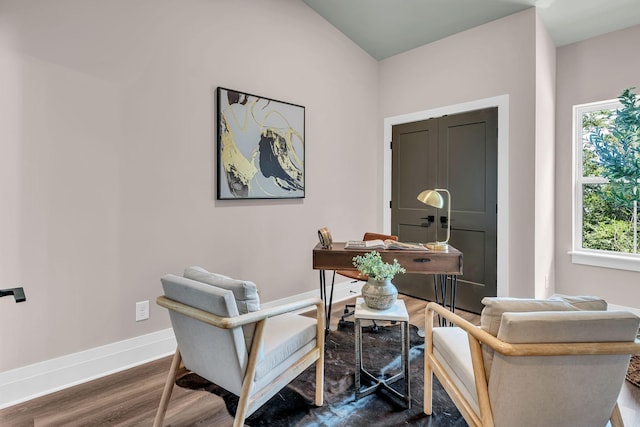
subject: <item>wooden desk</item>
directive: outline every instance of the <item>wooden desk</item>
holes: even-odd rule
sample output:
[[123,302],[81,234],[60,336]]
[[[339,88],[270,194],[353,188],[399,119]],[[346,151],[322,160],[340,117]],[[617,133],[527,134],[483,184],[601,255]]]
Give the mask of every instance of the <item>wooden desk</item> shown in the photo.
[[[447,308],[447,283],[451,283],[450,300],[449,307],[453,312],[455,307],[455,296],[457,281],[457,276],[463,274],[463,253],[449,245],[448,251],[397,250],[375,249],[380,253],[383,260],[392,263],[395,258],[405,268],[407,273],[413,273],[434,274],[436,301]],[[345,242],[334,242],[330,248],[324,248],[318,243],[313,250],[313,269],[320,270],[320,293],[326,307],[326,328],[328,332],[330,319],[335,279],[335,270],[350,270],[357,271],[353,264],[353,257],[370,251],[364,250],[345,249]],[[326,294],[326,270],[334,270],[329,297]]]

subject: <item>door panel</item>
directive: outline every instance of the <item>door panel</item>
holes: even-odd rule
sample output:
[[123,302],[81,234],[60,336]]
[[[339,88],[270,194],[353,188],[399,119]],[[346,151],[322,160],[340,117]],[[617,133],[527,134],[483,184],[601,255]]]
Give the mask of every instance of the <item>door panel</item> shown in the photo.
[[[446,239],[446,223],[441,224],[440,218],[444,217],[451,222],[451,235],[449,243],[464,253],[464,275],[459,277],[456,307],[478,313],[482,308],[481,302],[482,296],[496,296],[497,275],[497,107],[422,121],[393,127],[392,166],[392,231],[398,235],[401,241],[414,242],[427,242]],[[400,292],[433,301],[433,280],[431,276],[404,274],[393,279]],[[448,202],[444,193],[445,205],[442,209],[431,208],[417,201],[416,196],[421,190],[445,187],[451,194],[451,218],[446,218]],[[433,224],[428,220],[429,216],[434,218]]]
[[459,282],[463,280],[469,282],[473,282],[481,284],[484,282],[486,273],[486,265],[482,262],[467,262],[466,253],[471,254],[480,259],[486,258],[485,251],[486,246],[485,237],[485,233],[469,230],[464,230],[456,229],[456,245],[452,245],[462,252],[465,257],[463,265],[464,271],[464,279],[460,277]]
[[[392,234],[398,235],[401,241],[410,242],[427,242],[436,240],[436,231],[437,209],[427,206],[418,201],[416,197],[423,190],[427,188],[434,188],[437,182],[438,135],[437,121],[422,121],[393,127],[392,170]],[[407,273],[396,276],[393,281],[399,291],[405,294],[417,296],[424,299],[433,300],[435,296],[433,290],[433,275],[428,275]],[[429,217],[433,217],[433,222],[429,222]]]

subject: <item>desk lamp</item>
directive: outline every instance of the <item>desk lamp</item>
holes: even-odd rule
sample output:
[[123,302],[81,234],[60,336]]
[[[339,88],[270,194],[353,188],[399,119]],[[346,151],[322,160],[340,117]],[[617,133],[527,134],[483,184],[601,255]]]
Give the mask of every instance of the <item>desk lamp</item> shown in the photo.
[[450,213],[451,209],[451,196],[448,190],[444,189],[435,189],[433,190],[426,190],[421,192],[417,197],[419,201],[425,204],[439,209],[444,206],[444,201],[439,192],[445,192],[448,196],[447,232],[446,240],[442,242],[437,241],[428,243],[426,244],[427,248],[436,251],[448,251],[448,243],[450,236],[450,227],[451,217]]

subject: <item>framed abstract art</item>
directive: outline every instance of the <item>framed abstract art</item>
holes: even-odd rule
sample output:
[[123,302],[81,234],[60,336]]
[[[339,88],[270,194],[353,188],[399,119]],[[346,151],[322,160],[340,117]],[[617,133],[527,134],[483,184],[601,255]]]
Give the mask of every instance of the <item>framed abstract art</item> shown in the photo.
[[305,197],[304,149],[305,121],[305,107],[229,89],[217,87],[217,200],[238,199],[288,199]]

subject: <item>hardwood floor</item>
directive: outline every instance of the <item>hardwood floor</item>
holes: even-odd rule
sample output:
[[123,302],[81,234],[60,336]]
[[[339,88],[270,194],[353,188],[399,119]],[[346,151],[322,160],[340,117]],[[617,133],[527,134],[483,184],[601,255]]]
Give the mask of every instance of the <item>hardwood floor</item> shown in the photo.
[[[151,426],[153,421],[172,358],[164,358],[153,362],[29,401],[0,411],[0,425],[13,427],[68,426]],[[196,392],[174,387],[164,426],[232,426],[233,419],[228,413],[221,398],[206,392]],[[619,401],[623,418],[627,426],[640,426],[640,389],[625,381]],[[424,301],[401,295],[405,302],[410,315],[410,323],[420,327],[424,325]],[[334,329],[342,313],[344,302],[334,304],[331,324]],[[459,313],[473,323],[478,324],[479,316],[469,313]]]

